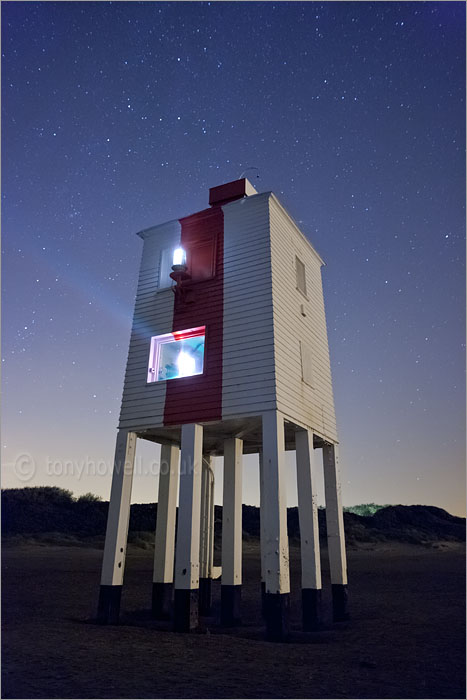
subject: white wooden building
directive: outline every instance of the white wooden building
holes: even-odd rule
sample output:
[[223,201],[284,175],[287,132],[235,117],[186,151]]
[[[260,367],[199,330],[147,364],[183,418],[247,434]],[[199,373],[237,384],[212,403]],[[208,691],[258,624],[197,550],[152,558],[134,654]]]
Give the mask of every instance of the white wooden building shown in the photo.
[[[321,275],[322,259],[272,192],[259,193],[244,179],[210,189],[210,207],[187,217],[151,227],[137,234],[143,239],[143,251],[123,393],[103,565],[98,618],[103,622],[118,622],[125,558],[135,446],[137,437],[162,444],[153,587],[153,610],[156,617],[174,616],[175,630],[190,630],[198,624],[198,614],[209,613],[213,539],[213,479],[211,456],[224,456],[221,620],[224,625],[238,624],[240,619],[242,454],[259,453],[260,465],[261,530],[261,562],[264,611],[268,638],[281,640],[288,635],[289,567],[284,474],[284,450],[296,450],[302,566],[303,620],[306,631],[319,624],[321,580],[315,478],[314,448],[323,448],[327,530],[335,620],[347,617],[346,562],[337,450],[337,436]],[[175,528],[177,494],[179,503],[177,536]]]

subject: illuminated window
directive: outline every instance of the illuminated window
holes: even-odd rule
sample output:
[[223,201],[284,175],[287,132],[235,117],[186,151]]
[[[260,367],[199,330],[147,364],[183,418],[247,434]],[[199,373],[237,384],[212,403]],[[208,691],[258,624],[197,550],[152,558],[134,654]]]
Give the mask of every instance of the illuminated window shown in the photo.
[[205,326],[195,328],[152,337],[147,382],[153,382],[199,375],[203,373],[204,362]]
[[306,277],[305,266],[303,262],[297,257],[295,257],[296,269],[296,281],[297,289],[301,292],[306,296]]
[[172,265],[178,262],[177,253],[183,251],[187,259],[182,261],[187,264],[187,269],[191,282],[200,282],[211,279],[215,276],[217,240],[214,234],[204,232],[196,237],[192,236],[184,244],[183,250],[180,245],[167,248],[162,250],[160,256],[158,286],[159,289],[166,289],[172,287],[174,283],[170,275],[172,271]]

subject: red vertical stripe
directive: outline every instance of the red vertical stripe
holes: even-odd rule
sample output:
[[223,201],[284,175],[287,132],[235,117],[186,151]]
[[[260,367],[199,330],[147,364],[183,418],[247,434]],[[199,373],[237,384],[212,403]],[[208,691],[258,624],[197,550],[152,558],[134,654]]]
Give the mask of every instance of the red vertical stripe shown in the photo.
[[216,245],[216,261],[214,278],[192,284],[193,302],[182,305],[175,304],[172,331],[180,331],[206,325],[204,370],[202,375],[180,378],[167,381],[164,421],[165,426],[200,421],[220,420],[222,416],[222,364],[223,342],[223,252],[224,245],[223,224],[223,213],[221,207],[213,207],[180,220],[181,226],[181,246],[189,252],[191,246],[206,236],[213,235]]

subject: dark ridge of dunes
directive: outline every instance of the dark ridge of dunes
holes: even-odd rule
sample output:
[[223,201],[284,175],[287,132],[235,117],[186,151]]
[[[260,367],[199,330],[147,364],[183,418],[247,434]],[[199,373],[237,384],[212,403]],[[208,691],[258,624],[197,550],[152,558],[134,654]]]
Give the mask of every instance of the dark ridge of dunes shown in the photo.
[[466,532],[466,522],[464,518],[453,516],[444,510],[433,506],[424,506],[420,505],[406,506],[397,505],[383,508],[378,511],[368,519],[368,526],[383,533],[387,539],[396,539],[410,541],[410,537],[416,539],[422,536],[434,540],[445,540],[464,541]]
[[[34,536],[43,533],[57,533],[77,538],[103,536],[105,532],[108,507],[108,502],[101,501],[90,495],[75,499],[70,492],[54,487],[36,487],[20,489],[6,489],[2,491],[2,530],[4,535]],[[465,541],[465,519],[451,515],[442,509],[432,506],[415,505],[411,506],[395,505],[382,507],[372,515],[361,516],[351,512],[344,512],[346,537],[349,544],[393,540],[412,543],[424,543],[442,541]],[[149,533],[155,529],[157,504],[132,504],[129,529],[131,533]],[[259,537],[260,525],[259,511],[258,507],[243,505],[243,532],[245,537]],[[288,535],[293,538],[299,537],[298,508],[288,508]],[[222,507],[215,506],[216,535],[220,535],[222,523]],[[319,509],[319,530],[322,537],[326,535],[325,509]]]

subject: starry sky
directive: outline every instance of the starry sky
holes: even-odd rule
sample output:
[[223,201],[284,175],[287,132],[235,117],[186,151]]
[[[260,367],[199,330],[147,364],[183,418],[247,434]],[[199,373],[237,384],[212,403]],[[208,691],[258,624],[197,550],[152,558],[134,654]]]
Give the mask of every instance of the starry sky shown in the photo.
[[[107,498],[142,243],[136,231],[206,208],[209,188],[238,178],[245,169],[257,190],[275,192],[327,263],[323,277],[341,456],[344,505],[366,502],[438,505],[456,514],[465,514],[464,430],[465,422],[464,363],[465,3],[451,2],[2,2],[2,128],[3,392],[3,486],[57,485],[79,494],[91,491]],[[138,448],[133,501],[156,501],[158,447],[142,443]],[[244,503],[258,503],[258,473],[256,457],[245,458]],[[293,452],[287,458],[289,505],[297,503]],[[217,464],[219,498],[222,465]]]

